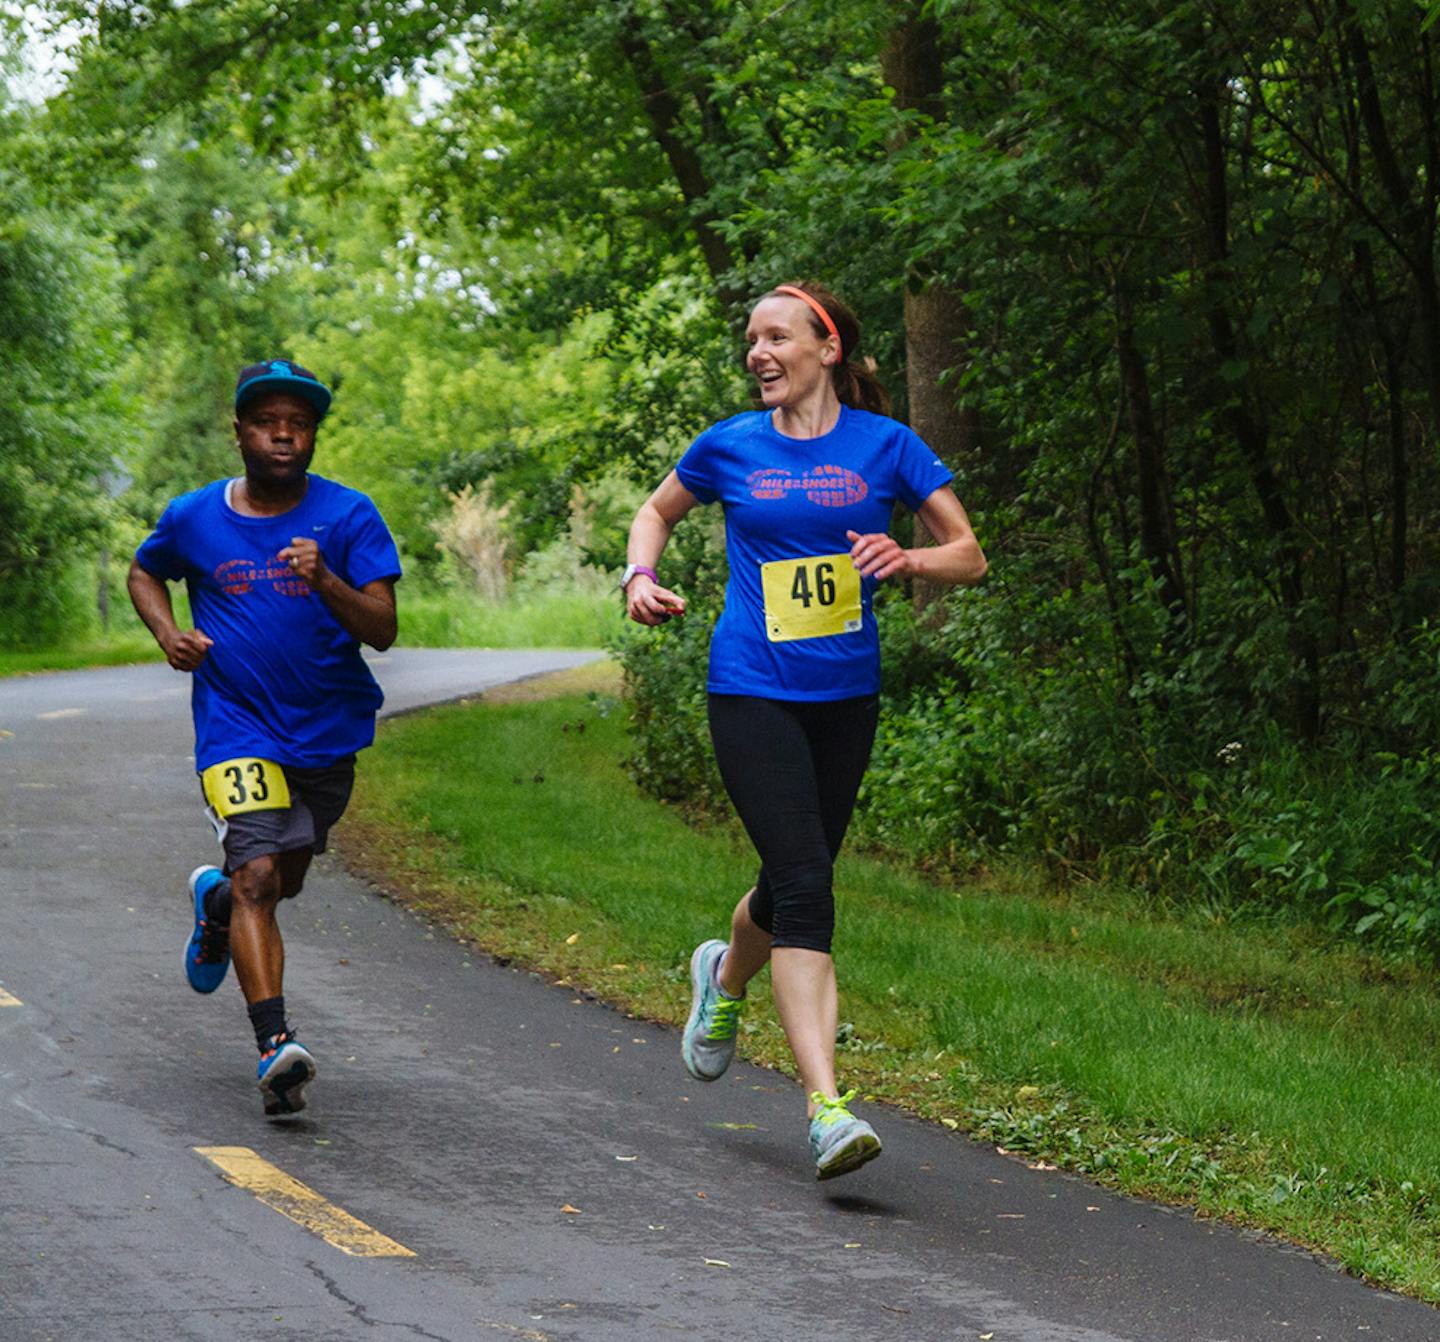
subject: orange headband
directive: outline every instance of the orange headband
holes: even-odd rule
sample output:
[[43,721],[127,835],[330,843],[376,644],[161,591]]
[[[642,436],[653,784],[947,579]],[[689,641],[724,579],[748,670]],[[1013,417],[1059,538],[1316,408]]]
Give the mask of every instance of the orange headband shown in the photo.
[[818,315],[828,332],[836,340],[840,355],[844,357],[843,343],[833,319],[823,305],[810,295],[798,287],[787,285],[780,285],[775,288],[774,292],[792,295],[801,299]]

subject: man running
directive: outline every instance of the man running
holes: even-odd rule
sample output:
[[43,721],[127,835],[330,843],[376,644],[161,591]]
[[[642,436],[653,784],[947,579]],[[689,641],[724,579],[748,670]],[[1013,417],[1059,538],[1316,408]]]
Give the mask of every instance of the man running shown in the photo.
[[[376,507],[367,496],[309,472],[320,425],[333,395],[309,370],[284,359],[242,368],[236,385],[234,430],[245,473],[173,499],[132,562],[127,586],[136,609],[175,669],[191,673],[196,762],[207,813],[224,848],[224,867],[200,866],[190,876],[194,923],[185,951],[185,975],[197,993],[215,992],[233,959],[260,1051],[257,1075],[267,1117],[286,1117],[305,1108],[304,1087],[315,1077],[315,1061],[287,1023],[283,993],[284,948],[276,917],[278,902],[298,895],[313,855],[324,851],[329,830],[344,811],[352,789],[356,752],[372,743],[382,692],[360,655],[361,642],[384,651],[398,632],[394,585],[401,572],[396,546]],[[183,631],[175,621],[167,581],[186,582],[194,628]]]

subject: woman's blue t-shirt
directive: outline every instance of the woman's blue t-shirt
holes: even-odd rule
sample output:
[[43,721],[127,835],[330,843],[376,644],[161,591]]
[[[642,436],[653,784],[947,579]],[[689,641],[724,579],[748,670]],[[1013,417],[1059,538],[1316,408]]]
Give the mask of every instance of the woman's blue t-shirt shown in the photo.
[[321,598],[276,556],[299,535],[316,539],[327,567],[352,587],[401,576],[397,547],[371,499],[361,493],[311,473],[305,496],[292,510],[269,518],[240,515],[225,500],[227,481],[216,482],[173,500],[135,556],[140,566],[157,579],[186,581],[194,626],[214,641],[192,680],[197,771],[228,759],[253,755],[293,767],[323,767],[370,745],[383,693],[360,655],[359,642],[339,624]]
[[[842,406],[836,426],[820,437],[796,440],[776,431],[769,411],[747,412],[717,424],[695,440],[675,468],[681,484],[703,503],[720,502],[724,510],[729,574],[724,610],[712,635],[707,689],[713,693],[811,701],[834,700],[872,694],[879,690],[879,643],[872,602],[875,579],[861,581],[861,618],[849,632],[774,641],[768,628],[761,564],[849,552],[848,529],[861,534],[888,531],[895,500],[914,510],[935,490],[950,483],[952,474],[912,429],[888,417]],[[813,574],[799,580],[810,585]]]

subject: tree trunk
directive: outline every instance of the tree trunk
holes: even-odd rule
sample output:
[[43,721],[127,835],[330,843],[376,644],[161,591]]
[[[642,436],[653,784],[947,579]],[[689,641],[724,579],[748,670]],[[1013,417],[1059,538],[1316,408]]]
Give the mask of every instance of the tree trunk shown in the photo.
[[620,38],[621,49],[638,86],[655,139],[667,159],[688,208],[699,246],[721,304],[730,310],[743,303],[745,295],[733,285],[731,277],[736,259],[716,226],[717,215],[704,204],[713,186],[696,151],[681,135],[681,105],[675,92],[667,84],[634,13],[627,17]]
[[1344,35],[1345,47],[1354,73],[1356,102],[1379,180],[1394,213],[1397,233],[1402,240],[1402,255],[1413,275],[1420,317],[1423,377],[1430,405],[1432,429],[1440,429],[1440,297],[1435,260],[1436,194],[1440,187],[1433,179],[1440,162],[1437,146],[1436,115],[1428,36],[1420,34],[1421,56],[1418,71],[1425,136],[1425,172],[1421,198],[1412,193],[1413,173],[1407,171],[1396,153],[1378,87],[1369,46],[1362,25],[1346,0],[1338,0],[1337,9]]
[[[953,385],[945,385],[941,380],[966,364],[970,322],[960,293],[945,284],[927,283],[914,271],[906,277],[904,308],[906,344],[906,383],[911,425],[952,469],[972,463],[981,443],[979,410],[963,404]],[[899,110],[922,112],[938,121],[943,115],[944,71],[939,29],[920,0],[902,0],[881,58],[882,76],[894,89]],[[894,147],[898,151],[907,142],[903,136]]]
[[[910,425],[953,471],[974,463],[979,454],[981,428],[978,408],[962,404],[952,376],[966,364],[970,319],[959,292],[942,283],[927,283],[914,272],[906,276],[904,299],[907,398]],[[898,110],[922,112],[937,120],[943,116],[944,67],[938,27],[921,0],[904,0],[896,7],[896,20],[880,58],[883,78],[895,91]],[[943,591],[938,585],[916,581],[912,595],[917,611],[923,611]],[[917,517],[914,542],[919,545],[933,544],[934,539]],[[898,152],[908,141],[903,133],[893,147]]]
[[1116,316],[1116,353],[1135,447],[1136,481],[1140,510],[1140,545],[1143,558],[1159,587],[1161,599],[1171,617],[1173,629],[1185,624],[1188,612],[1180,559],[1174,543],[1160,434],[1154,421],[1146,363],[1135,342],[1132,305],[1121,280],[1115,283]]
[[1204,141],[1206,270],[1209,291],[1207,318],[1221,382],[1228,383],[1228,400],[1220,414],[1238,446],[1257,495],[1268,534],[1275,545],[1279,588],[1289,623],[1292,651],[1297,663],[1291,706],[1296,730],[1307,740],[1317,739],[1320,727],[1319,651],[1315,636],[1303,628],[1304,577],[1303,552],[1276,472],[1269,456],[1268,430],[1252,407],[1249,374],[1243,365],[1227,303],[1230,282],[1228,197],[1224,143],[1220,125],[1218,89],[1210,88],[1200,93],[1200,117]]
[[962,402],[955,388],[941,380],[964,366],[967,356],[968,315],[962,299],[949,287],[938,285],[916,291],[907,289],[903,298],[906,340],[906,384],[911,426],[952,470],[973,463],[980,449],[980,414],[977,408]]
[[[1404,422],[1404,371],[1401,353],[1405,340],[1404,333],[1398,335],[1389,328],[1380,294],[1372,250],[1368,242],[1362,239],[1355,243],[1356,267],[1363,281],[1368,309],[1384,358],[1390,476],[1390,535],[1389,584],[1393,595],[1400,596],[1407,580],[1408,525],[1410,472]],[[1402,627],[1409,622],[1403,610],[1399,615]]]
[[110,627],[110,586],[109,581],[110,551],[108,546],[102,546],[99,552],[97,567],[97,607],[102,632],[108,635]]

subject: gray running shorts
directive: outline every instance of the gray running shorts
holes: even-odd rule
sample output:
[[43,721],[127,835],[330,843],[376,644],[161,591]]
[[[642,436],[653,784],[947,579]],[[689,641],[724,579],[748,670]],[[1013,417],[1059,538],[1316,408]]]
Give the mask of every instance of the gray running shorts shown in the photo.
[[224,871],[230,874],[257,857],[306,848],[317,854],[325,851],[329,831],[345,811],[353,788],[355,757],[351,755],[330,765],[317,768],[282,767],[291,795],[291,806],[287,809],[248,811],[221,820],[207,804],[204,809],[225,851]]

